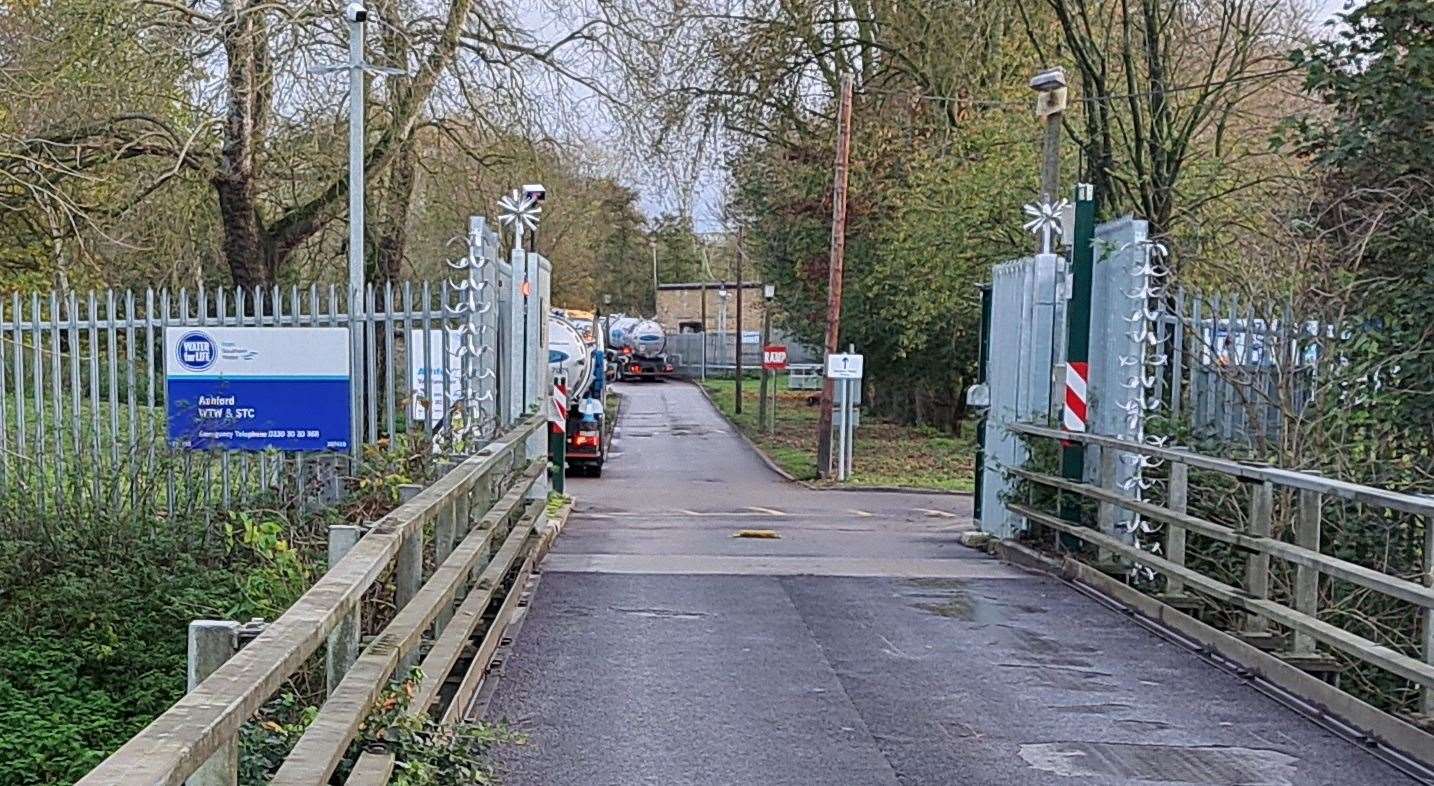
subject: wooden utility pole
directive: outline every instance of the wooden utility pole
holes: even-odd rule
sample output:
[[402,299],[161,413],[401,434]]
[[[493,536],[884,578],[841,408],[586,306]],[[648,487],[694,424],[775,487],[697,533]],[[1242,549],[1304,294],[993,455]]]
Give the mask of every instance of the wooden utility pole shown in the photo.
[[[824,345],[825,355],[836,354],[839,348],[847,206],[847,193],[851,139],[853,85],[851,75],[842,77],[836,148],[833,199],[833,221],[829,275],[828,303]],[[817,463],[819,474],[823,479],[831,476],[834,385],[832,379],[824,378],[818,429],[818,448]]]
[[744,232],[739,228],[737,239],[736,260],[736,321],[735,360],[735,414],[741,415],[743,411],[743,369],[742,356],[743,334],[743,282]]

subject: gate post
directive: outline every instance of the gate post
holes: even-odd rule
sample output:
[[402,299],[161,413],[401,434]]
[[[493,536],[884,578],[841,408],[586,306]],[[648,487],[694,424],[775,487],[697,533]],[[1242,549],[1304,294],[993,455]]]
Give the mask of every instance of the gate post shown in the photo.
[[548,423],[548,448],[551,467],[550,472],[551,484],[554,491],[561,495],[565,492],[567,425],[569,404],[566,377],[556,375],[552,387]]
[[[992,286],[988,283],[980,285],[981,301],[980,326],[980,338],[978,346],[977,385],[983,386],[988,384],[987,366],[990,356],[990,345],[992,324]],[[986,449],[986,419],[990,416],[989,401],[988,405],[982,409],[975,425],[977,436],[977,447],[973,478],[973,518],[978,522],[982,519],[983,501],[983,478],[985,469]]]
[[[1067,431],[1082,432],[1087,431],[1089,394],[1088,390],[1092,292],[1094,272],[1094,256],[1095,204],[1092,184],[1077,184],[1074,214],[1073,241],[1070,248],[1069,301],[1067,312],[1067,341],[1062,426]],[[1061,476],[1078,483],[1083,480],[1087,447],[1081,443],[1063,443],[1061,451]],[[1078,501],[1071,495],[1061,495],[1060,517],[1073,523],[1079,523],[1080,513]],[[1070,535],[1060,535],[1057,540],[1068,549],[1076,550],[1080,542]]]

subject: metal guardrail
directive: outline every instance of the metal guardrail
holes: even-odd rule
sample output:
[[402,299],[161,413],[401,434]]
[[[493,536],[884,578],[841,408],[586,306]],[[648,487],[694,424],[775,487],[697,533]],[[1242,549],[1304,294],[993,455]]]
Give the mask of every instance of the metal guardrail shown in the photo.
[[[421,663],[424,674],[411,706],[414,712],[429,709],[460,658],[463,646],[477,628],[506,575],[518,564],[519,576],[471,667],[442,717],[455,719],[474,692],[532,563],[532,536],[541,521],[545,499],[528,499],[547,466],[535,435],[544,433],[545,414],[530,417],[374,524],[288,611],[153,722],[78,782],[77,786],[178,786],[214,756],[227,756],[241,727],[327,640],[330,655],[345,645],[335,640],[360,612],[361,596],[393,565],[399,577],[399,613],[352,664],[340,663],[337,675],[331,674],[328,698],[277,774],[274,784],[326,784],[379,694],[400,664],[415,658],[424,632],[432,626],[437,640]],[[384,784],[393,759],[378,753],[364,755],[348,782]],[[437,567],[422,585],[403,593],[404,575],[421,577],[424,529],[434,525]],[[466,591],[462,604],[454,611],[454,599]]]
[[[1011,475],[1057,491],[1075,494],[1098,503],[1096,530],[1024,504],[1008,501],[1007,509],[1035,524],[1068,534],[1164,576],[1171,596],[1193,590],[1246,612],[1245,635],[1267,635],[1270,622],[1293,632],[1290,658],[1315,658],[1316,642],[1403,678],[1421,687],[1421,714],[1434,716],[1434,498],[1388,491],[1311,474],[1215,458],[1181,450],[1026,424],[1011,424],[1010,431],[1031,437],[1080,443],[1100,451],[1099,486],[1019,468],[1006,468]],[[1321,510],[1326,497],[1427,517],[1422,567],[1423,585],[1321,553]],[[1422,618],[1422,659],[1410,656],[1319,619],[1319,578],[1323,576],[1343,581],[1416,607]],[[1191,467],[1229,475],[1253,486],[1246,527],[1231,527],[1187,513],[1188,474]],[[1163,460],[1170,465],[1167,507],[1121,495],[1113,478],[1122,453]],[[1246,552],[1244,587],[1236,587],[1197,572],[1186,565],[1186,536],[1189,531]],[[1115,526],[1117,508],[1165,524],[1163,555],[1153,554],[1117,535]],[[1293,544],[1271,536],[1275,488],[1284,487],[1297,492]],[[1269,598],[1271,556],[1296,566],[1292,608]]]

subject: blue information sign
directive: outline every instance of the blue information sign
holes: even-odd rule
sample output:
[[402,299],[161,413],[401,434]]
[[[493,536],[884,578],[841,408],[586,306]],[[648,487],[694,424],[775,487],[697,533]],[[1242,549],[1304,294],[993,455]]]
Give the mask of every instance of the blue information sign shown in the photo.
[[170,327],[166,329],[166,397],[169,440],[182,447],[196,449],[310,451],[348,451],[351,436],[350,365],[346,328]]

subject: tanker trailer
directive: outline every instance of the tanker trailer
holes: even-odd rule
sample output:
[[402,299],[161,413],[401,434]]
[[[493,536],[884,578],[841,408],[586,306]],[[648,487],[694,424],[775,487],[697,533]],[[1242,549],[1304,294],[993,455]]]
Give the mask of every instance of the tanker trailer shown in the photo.
[[674,369],[666,354],[667,337],[662,325],[652,320],[636,320],[629,326],[624,326],[622,333],[623,344],[620,350],[621,375],[624,380],[647,379],[664,379],[670,376]]
[[567,468],[574,473],[600,477],[606,456],[605,424],[604,420],[606,381],[602,376],[596,358],[603,350],[601,343],[588,344],[579,325],[561,316],[554,315],[549,318],[549,360],[553,375],[567,379],[568,407],[565,427]]

